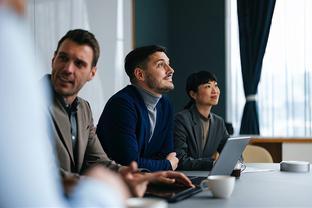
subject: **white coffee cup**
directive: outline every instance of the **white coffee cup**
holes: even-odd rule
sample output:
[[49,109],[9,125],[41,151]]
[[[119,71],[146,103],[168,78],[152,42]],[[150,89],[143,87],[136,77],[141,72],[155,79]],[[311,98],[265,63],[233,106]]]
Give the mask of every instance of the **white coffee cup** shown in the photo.
[[203,180],[200,185],[200,186],[204,191],[209,190],[211,190],[213,196],[219,198],[226,198],[230,197],[233,191],[235,183],[235,177],[222,175],[211,175],[213,176],[208,176],[207,179]]

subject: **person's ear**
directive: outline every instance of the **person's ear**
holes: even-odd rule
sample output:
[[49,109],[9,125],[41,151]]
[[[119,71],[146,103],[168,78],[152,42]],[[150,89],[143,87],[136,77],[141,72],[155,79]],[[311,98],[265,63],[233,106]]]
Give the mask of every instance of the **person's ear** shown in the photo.
[[94,65],[91,69],[88,80],[89,81],[93,79],[96,73],[97,69],[96,65],[95,67]]
[[141,68],[137,67],[134,69],[134,74],[135,78],[139,81],[144,81],[145,79],[144,72]]
[[192,97],[195,101],[197,97],[197,93],[192,90],[190,91],[189,92],[190,97]]

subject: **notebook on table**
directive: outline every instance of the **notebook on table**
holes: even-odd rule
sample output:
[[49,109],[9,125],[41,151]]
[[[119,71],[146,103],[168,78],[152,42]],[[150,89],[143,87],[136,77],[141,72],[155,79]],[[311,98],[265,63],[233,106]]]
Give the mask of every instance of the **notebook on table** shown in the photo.
[[199,185],[201,181],[205,179],[210,175],[231,175],[234,168],[241,156],[247,144],[249,143],[250,137],[230,137],[227,141],[222,151],[219,156],[218,160],[215,163],[211,171],[209,171],[205,177],[192,176],[188,176],[193,183],[197,187],[193,188],[175,185],[161,185],[159,184],[155,185],[153,184],[148,186],[145,197],[158,197],[166,199],[169,202],[176,202],[194,195],[202,191]]

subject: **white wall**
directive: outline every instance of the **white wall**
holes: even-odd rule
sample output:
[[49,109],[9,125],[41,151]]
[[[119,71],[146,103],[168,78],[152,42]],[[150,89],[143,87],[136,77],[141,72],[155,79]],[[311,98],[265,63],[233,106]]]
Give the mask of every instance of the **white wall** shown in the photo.
[[95,34],[100,44],[101,52],[97,68],[98,68],[96,77],[84,87],[79,95],[89,101],[92,108],[95,124],[96,124],[103,109],[105,104],[111,95],[129,83],[129,82],[123,67],[123,60],[125,56],[132,48],[132,0],[28,0],[28,17],[32,31],[33,31],[36,50],[36,55],[41,62],[43,66],[41,75],[51,72],[51,60],[58,41],[68,30],[76,28],[86,29]]
[[312,144],[310,143],[283,143],[282,146],[282,160],[292,160],[307,161],[311,163],[312,163]]

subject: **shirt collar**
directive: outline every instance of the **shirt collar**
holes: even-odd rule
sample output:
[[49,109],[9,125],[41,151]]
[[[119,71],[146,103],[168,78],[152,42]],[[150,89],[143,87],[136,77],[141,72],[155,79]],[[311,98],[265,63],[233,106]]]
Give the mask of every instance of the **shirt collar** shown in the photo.
[[68,113],[72,112],[76,112],[80,102],[77,96],[72,103],[73,104],[70,104],[66,103],[66,102],[63,96],[62,96],[55,91],[51,80],[51,75],[49,74],[50,75],[46,75],[46,76],[49,81],[51,87],[52,95],[58,100],[59,100],[62,105],[67,111]]
[[68,113],[73,112],[77,112],[78,104],[79,106],[80,102],[78,98],[76,97],[72,103],[73,104],[70,104],[66,103],[66,102],[63,96],[60,95],[55,92],[56,94],[57,99],[61,102],[62,106],[66,109]]
[[163,96],[159,96],[159,97],[154,95],[140,86],[133,84],[132,84],[139,92],[141,95],[144,101],[145,105],[149,108],[153,109],[153,110],[155,109],[158,102],[161,98]]
[[208,118],[207,118],[200,113],[197,108],[196,105],[193,105],[193,106],[195,109],[195,111],[198,115],[200,119],[207,122],[208,121],[210,121],[211,117],[211,113],[209,113]]

